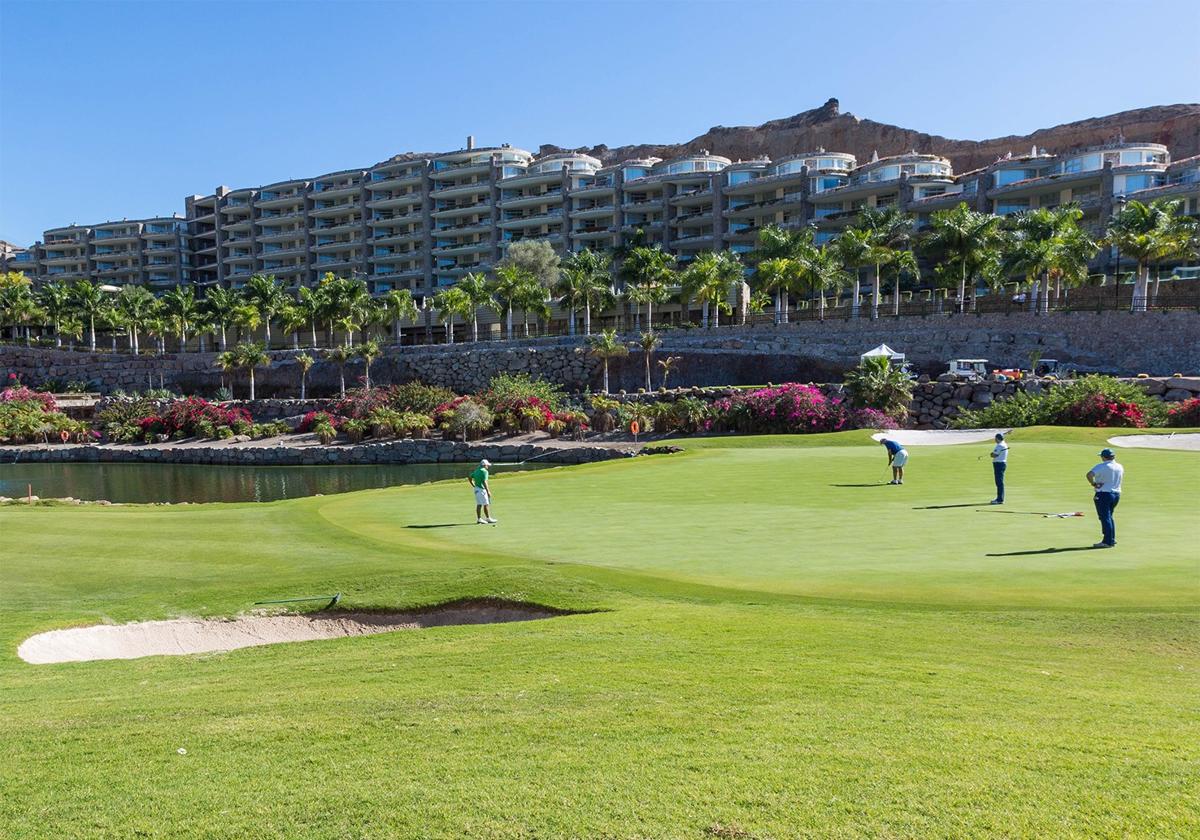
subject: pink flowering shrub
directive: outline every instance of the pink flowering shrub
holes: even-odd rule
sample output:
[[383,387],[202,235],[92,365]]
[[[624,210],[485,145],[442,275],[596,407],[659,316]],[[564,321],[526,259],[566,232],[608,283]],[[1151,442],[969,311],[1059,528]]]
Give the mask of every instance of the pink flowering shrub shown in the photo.
[[1175,427],[1200,427],[1200,398],[1192,398],[1175,404],[1166,410],[1166,419],[1167,425]]
[[1078,426],[1113,427],[1130,427],[1143,428],[1149,424],[1141,407],[1137,403],[1111,398],[1100,392],[1083,397],[1065,406],[1060,416],[1062,424]]
[[[57,404],[50,392],[40,392],[21,385],[18,382],[14,385],[6,388],[0,392],[0,402],[6,403],[13,402],[36,402],[40,404],[44,412],[52,412],[57,410]],[[15,373],[9,377],[15,382]]]

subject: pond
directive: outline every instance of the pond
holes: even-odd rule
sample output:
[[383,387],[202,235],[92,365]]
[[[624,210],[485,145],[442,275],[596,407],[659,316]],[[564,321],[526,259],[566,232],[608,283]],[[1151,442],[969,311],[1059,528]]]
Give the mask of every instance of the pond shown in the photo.
[[[283,466],[263,467],[202,465],[118,463],[0,463],[0,496],[23,497],[31,485],[33,494],[43,498],[70,498],[128,503],[179,502],[261,502],[453,479],[464,480],[474,465],[465,464]],[[528,464],[519,469],[537,469],[554,465]]]

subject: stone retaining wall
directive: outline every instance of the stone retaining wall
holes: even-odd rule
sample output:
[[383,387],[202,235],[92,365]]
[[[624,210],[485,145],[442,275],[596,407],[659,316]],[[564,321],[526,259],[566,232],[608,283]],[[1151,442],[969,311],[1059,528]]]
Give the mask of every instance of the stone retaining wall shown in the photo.
[[[883,342],[906,354],[918,372],[941,374],[950,358],[984,357],[997,367],[1028,366],[1030,352],[1071,363],[1078,368],[1126,375],[1200,373],[1200,313],[1181,311],[1136,314],[1108,311],[1046,314],[938,315],[871,320],[806,321],[790,325],[665,331],[656,359],[675,354],[680,359],[671,381],[681,385],[732,385],[792,381],[837,381],[843,371],[857,364],[859,354]],[[586,351],[581,338],[552,338],[509,342],[389,348],[371,368],[374,382],[391,385],[416,379],[466,392],[480,391],[499,372],[526,372],[552,381],[571,391],[598,390],[601,379],[600,363]],[[12,370],[32,385],[52,379],[84,381],[104,392],[143,390],[161,383],[184,392],[212,395],[224,380],[212,353],[167,354],[161,357],[63,351],[0,345],[0,374]],[[271,366],[257,372],[258,396],[293,396],[298,392],[299,372],[291,351],[273,351]],[[610,364],[611,389],[635,390],[644,385],[644,366],[640,349]],[[309,374],[312,394],[328,397],[338,389],[338,368],[321,360]],[[346,366],[348,383],[363,375],[361,361]],[[245,374],[238,374],[234,386],[238,396],[246,395]],[[652,365],[652,386],[661,385],[661,370]]]
[[638,454],[638,446],[624,448],[593,446],[552,447],[527,444],[479,443],[405,439],[399,440],[338,445],[297,447],[282,445],[270,446],[72,445],[0,446],[0,463],[29,462],[118,462],[260,466],[380,464],[412,464],[474,462],[484,458],[498,462],[515,462],[535,458],[544,463],[577,464],[632,457]]

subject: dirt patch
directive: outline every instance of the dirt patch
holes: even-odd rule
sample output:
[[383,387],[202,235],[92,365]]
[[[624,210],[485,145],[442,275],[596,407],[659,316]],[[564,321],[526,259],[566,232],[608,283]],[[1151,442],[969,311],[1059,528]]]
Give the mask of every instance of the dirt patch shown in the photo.
[[227,651],[254,646],[355,636],[456,625],[492,624],[543,619],[577,613],[531,604],[487,600],[464,601],[407,611],[336,611],[301,614],[240,616],[232,619],[181,619],[139,622],[120,625],[99,625],[50,631],[31,636],[18,646],[17,655],[27,663],[38,664],[136,658],[160,655],[181,655]]

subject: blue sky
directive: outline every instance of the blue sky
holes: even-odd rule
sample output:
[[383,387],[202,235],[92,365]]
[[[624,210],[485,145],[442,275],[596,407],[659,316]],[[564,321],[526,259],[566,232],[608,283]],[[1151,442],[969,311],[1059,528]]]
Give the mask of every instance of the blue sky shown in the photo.
[[419,2],[73,2],[0,0],[0,238],[26,245],[52,226],[182,212],[184,195],[210,192],[216,185],[249,186],[373,163],[399,151],[459,149],[470,132],[483,144],[511,143],[524,147],[685,141],[715,125],[755,124],[818,106],[832,95],[858,116],[958,138],[982,139],[1143,106],[1200,100],[1199,4],[1194,0],[993,2],[989,0],[864,2]]

